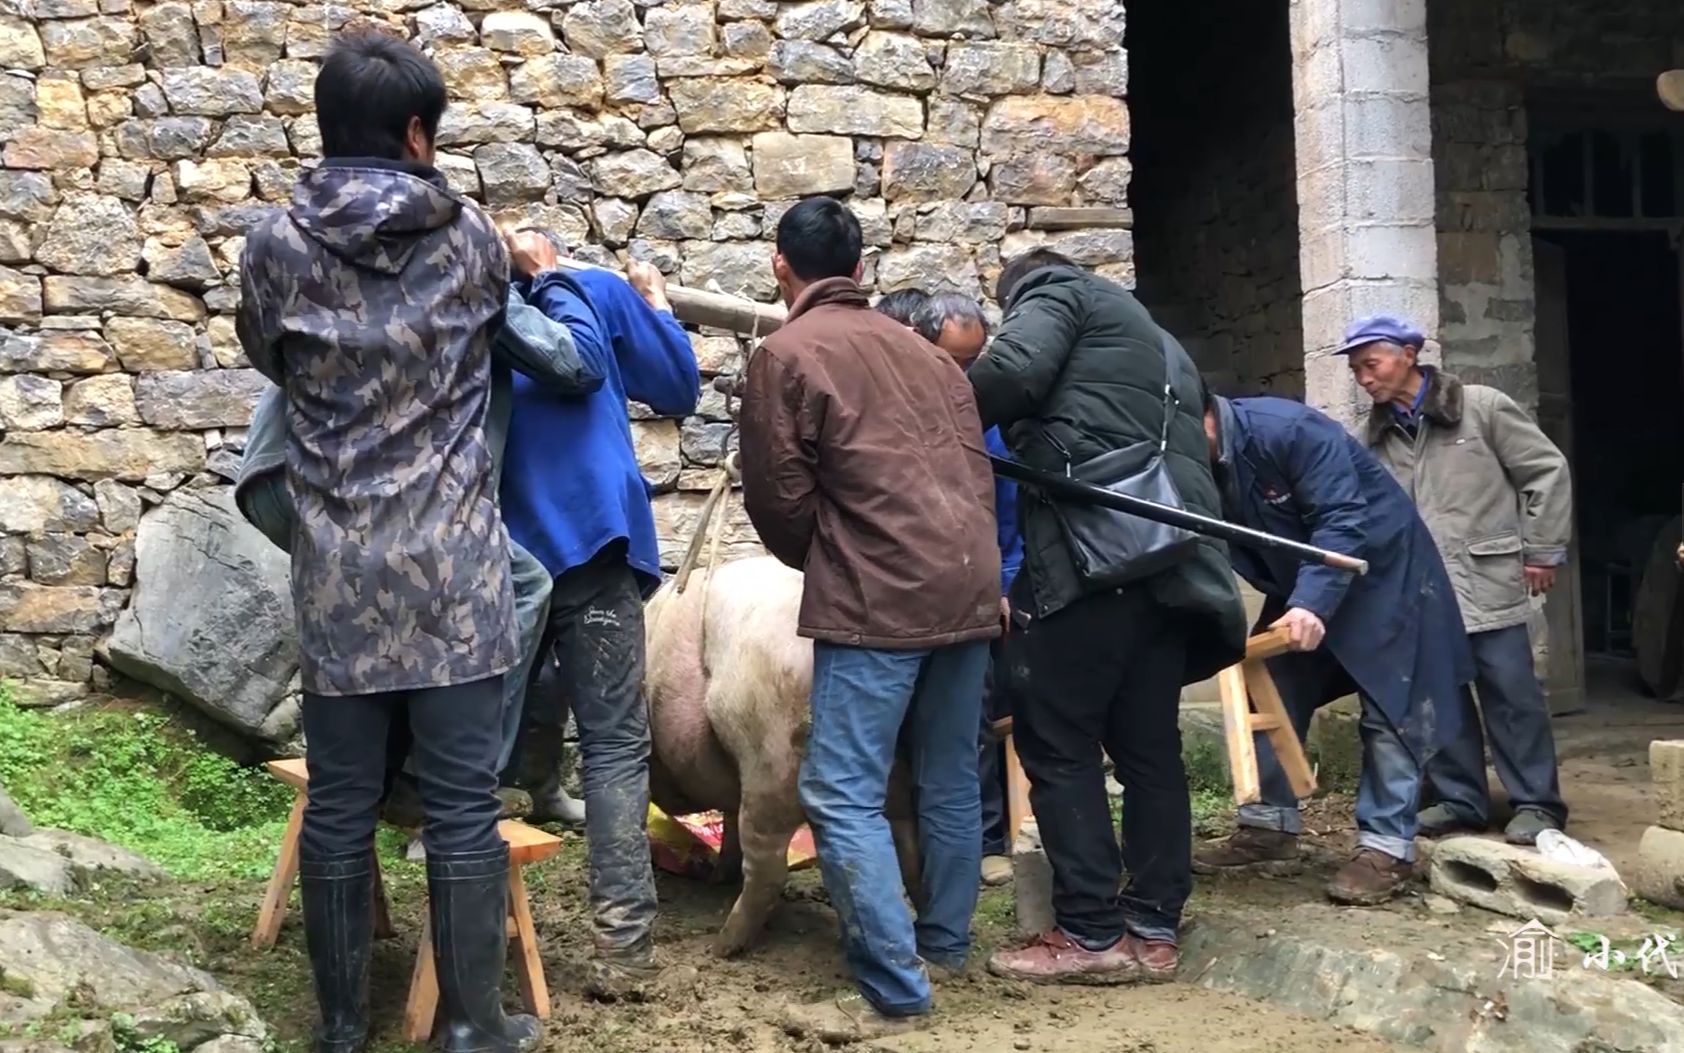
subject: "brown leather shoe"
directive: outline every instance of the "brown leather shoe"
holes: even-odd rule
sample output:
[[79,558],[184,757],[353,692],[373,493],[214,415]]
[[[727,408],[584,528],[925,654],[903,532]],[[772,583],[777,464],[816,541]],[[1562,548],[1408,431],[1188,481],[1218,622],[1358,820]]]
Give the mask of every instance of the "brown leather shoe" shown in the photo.
[[1196,873],[1210,873],[1214,871],[1271,862],[1289,862],[1299,859],[1298,835],[1252,827],[1241,826],[1229,838],[1201,846],[1194,851],[1193,868]]
[[1413,875],[1413,864],[1371,848],[1361,848],[1326,886],[1326,893],[1334,902],[1347,905],[1370,906],[1384,903],[1401,891]]
[[1161,983],[1173,980],[1178,968],[1178,948],[1174,942],[1165,940],[1149,940],[1130,934],[1122,940],[1122,947],[1139,965],[1138,981],[1145,983]]
[[1088,950],[1057,927],[1043,934],[1027,947],[996,952],[989,960],[988,971],[998,976],[1035,983],[1050,984],[1113,985],[1138,981],[1141,963],[1128,952],[1125,940],[1121,939],[1111,947],[1100,951]]

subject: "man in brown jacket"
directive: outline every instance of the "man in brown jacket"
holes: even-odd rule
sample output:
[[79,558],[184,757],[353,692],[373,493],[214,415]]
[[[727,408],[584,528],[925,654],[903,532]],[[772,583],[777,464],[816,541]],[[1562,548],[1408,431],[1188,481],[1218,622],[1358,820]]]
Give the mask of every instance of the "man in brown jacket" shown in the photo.
[[[963,373],[945,354],[891,319],[872,310],[858,280],[862,237],[854,214],[832,198],[812,198],[795,205],[779,222],[773,268],[790,315],[783,327],[763,344],[749,365],[741,426],[744,504],[764,544],[780,560],[806,574],[798,631],[815,641],[810,733],[799,779],[800,800],[814,832],[824,882],[842,923],[846,954],[861,994],[796,1010],[789,1024],[833,1042],[863,1039],[906,1028],[930,1007],[927,964],[958,971],[967,960],[979,874],[980,822],[976,738],[989,639],[999,634],[999,555],[993,531],[993,487],[975,402]],[[898,741],[904,745],[917,799],[922,877],[916,926],[903,903],[896,855],[883,808]]]

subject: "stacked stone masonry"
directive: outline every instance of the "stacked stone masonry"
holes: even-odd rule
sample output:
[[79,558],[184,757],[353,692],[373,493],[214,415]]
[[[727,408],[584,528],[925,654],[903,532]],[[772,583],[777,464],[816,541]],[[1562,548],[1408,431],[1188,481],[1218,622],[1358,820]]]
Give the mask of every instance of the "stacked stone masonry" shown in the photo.
[[1528,180],[1528,99],[1554,91],[1627,91],[1632,97],[1652,99],[1654,73],[1684,63],[1684,6],[1652,0],[1580,0],[1545,4],[1532,0],[1431,0],[1427,6],[1431,44],[1432,146],[1435,171],[1440,282],[1441,340],[1445,365],[1472,380],[1500,387],[1530,409],[1537,404],[1538,382],[1534,335],[1536,310]]
[[[881,290],[915,284],[984,293],[1006,255],[1043,242],[1122,280],[1132,281],[1132,234],[1123,227],[1037,229],[1037,207],[1126,205],[1130,175],[1123,8],[1118,0],[668,0],[287,3],[264,0],[0,0],[0,673],[36,702],[70,698],[101,677],[94,656],[134,584],[134,534],[140,517],[175,487],[225,485],[235,472],[252,406],[266,383],[245,361],[233,332],[242,234],[260,211],[286,201],[298,172],[321,152],[312,110],[313,75],[335,32],[383,25],[428,49],[442,69],[452,100],[440,131],[440,169],[503,222],[548,226],[597,262],[648,259],[682,284],[771,300],[770,239],[783,209],[809,193],[843,195],[861,220],[868,245],[867,280]],[[717,472],[730,429],[724,401],[708,386],[696,416],[676,422],[631,406],[638,454],[652,485],[665,560],[675,563]],[[738,370],[747,342],[718,332],[692,337],[705,376]],[[726,553],[753,551],[753,532],[733,501],[724,539]]]

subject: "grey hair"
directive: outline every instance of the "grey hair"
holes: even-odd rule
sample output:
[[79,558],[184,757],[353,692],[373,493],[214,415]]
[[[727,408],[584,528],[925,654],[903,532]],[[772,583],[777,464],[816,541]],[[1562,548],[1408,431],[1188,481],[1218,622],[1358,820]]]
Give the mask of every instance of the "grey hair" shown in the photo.
[[916,312],[914,318],[914,327],[921,332],[929,332],[939,336],[946,322],[953,321],[962,324],[970,323],[981,327],[985,335],[989,332],[989,322],[981,307],[974,299],[956,292],[938,292],[929,296]]

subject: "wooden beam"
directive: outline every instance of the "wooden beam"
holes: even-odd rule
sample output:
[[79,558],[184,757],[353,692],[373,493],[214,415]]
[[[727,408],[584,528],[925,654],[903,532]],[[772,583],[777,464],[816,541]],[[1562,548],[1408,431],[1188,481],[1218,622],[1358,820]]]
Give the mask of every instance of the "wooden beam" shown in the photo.
[[1677,112],[1684,112],[1684,69],[1675,69],[1661,73],[1657,79],[1656,90],[1663,104],[1670,110]]
[[1132,229],[1133,214],[1131,209],[1093,206],[1080,207],[1036,207],[1030,209],[1027,226],[1032,229],[1049,230],[1063,230],[1097,228],[1117,228]]
[[[681,322],[731,331],[744,336],[767,336],[782,326],[786,312],[782,305],[766,304],[739,297],[689,288],[669,283],[666,288],[666,295],[672,306],[674,316]],[[564,270],[598,269],[594,264],[568,257],[560,257],[557,264]]]

